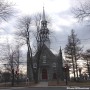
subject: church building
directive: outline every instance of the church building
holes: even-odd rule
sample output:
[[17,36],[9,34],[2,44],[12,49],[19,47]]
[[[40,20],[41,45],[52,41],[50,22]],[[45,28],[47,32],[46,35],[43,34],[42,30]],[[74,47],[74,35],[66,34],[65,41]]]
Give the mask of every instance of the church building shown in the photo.
[[[42,51],[40,58],[39,71],[38,79],[41,81],[43,81],[56,80],[58,76],[58,79],[63,80],[64,80],[63,71],[63,63],[62,59],[63,61],[62,56],[62,52],[60,47],[59,55],[58,56],[54,55],[52,51],[50,49],[50,43],[49,34],[49,30],[47,26],[47,21],[45,15],[44,6],[43,8],[43,12],[41,24],[41,29],[40,27],[39,34],[40,38],[39,39],[41,40],[40,44],[44,45],[43,46]],[[39,43],[37,44],[39,45]]]

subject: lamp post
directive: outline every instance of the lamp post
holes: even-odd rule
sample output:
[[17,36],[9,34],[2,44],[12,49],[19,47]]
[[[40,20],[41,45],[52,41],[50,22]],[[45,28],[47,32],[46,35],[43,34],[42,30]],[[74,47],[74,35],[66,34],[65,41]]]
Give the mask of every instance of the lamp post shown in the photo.
[[67,81],[67,67],[65,65],[64,70],[65,68],[65,73],[66,85],[68,84]]
[[14,86],[14,69],[12,67],[12,86]]
[[6,85],[6,64],[4,64],[5,66],[5,77],[4,75],[5,83],[5,87]]
[[82,68],[80,66],[79,70],[79,74],[80,78],[81,81],[81,74]]
[[68,85],[68,64],[65,64],[64,69],[65,73],[65,77],[66,85]]
[[16,81],[18,85],[19,83],[19,69],[17,67],[16,73],[15,71],[17,81]]
[[[86,53],[83,55],[84,59],[86,59],[88,72],[89,78],[90,80],[90,65],[89,61],[90,57],[90,54]],[[89,53],[90,53],[90,52],[89,51]]]
[[35,62],[33,65],[34,73],[34,78],[36,84],[37,82],[37,75],[36,77],[37,73],[37,64]]

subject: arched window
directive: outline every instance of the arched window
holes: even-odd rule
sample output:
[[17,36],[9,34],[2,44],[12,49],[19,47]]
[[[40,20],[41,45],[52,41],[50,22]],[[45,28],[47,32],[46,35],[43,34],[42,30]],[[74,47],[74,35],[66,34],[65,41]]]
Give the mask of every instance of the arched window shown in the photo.
[[52,65],[53,68],[56,68],[56,64],[55,61]]
[[46,63],[46,55],[44,55],[43,58],[43,63]]
[[33,63],[33,68],[37,68],[37,64],[35,63]]

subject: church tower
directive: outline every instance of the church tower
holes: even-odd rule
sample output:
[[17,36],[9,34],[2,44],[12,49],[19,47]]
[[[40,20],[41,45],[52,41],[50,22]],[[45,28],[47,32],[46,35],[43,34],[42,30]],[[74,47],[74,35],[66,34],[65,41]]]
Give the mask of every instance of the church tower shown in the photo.
[[[36,53],[35,57],[32,59],[34,59],[33,62],[37,64],[37,59],[39,62],[38,77],[38,78],[40,81],[44,81],[57,80],[57,79],[62,81],[64,80],[63,73],[63,64],[62,51],[60,47],[59,55],[58,56],[54,55],[52,51],[50,49],[50,42],[49,35],[50,33],[48,28],[47,27],[47,21],[46,19],[44,7],[43,6],[43,10],[42,19],[40,24],[40,28],[38,24],[37,31],[37,49],[38,51]],[[38,52],[39,50],[40,52],[39,54]],[[43,49],[42,47],[43,45]]]
[[50,48],[50,44],[49,35],[49,31],[47,27],[47,21],[46,20],[44,6],[43,8],[43,12],[41,24],[41,28],[39,32],[40,42],[41,45],[45,45],[44,44],[49,48]]

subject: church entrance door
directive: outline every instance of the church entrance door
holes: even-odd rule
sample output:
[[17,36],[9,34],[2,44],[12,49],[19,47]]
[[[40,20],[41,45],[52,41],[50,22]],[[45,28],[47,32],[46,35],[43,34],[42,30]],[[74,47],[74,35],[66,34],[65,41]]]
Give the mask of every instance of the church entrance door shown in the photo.
[[47,74],[47,69],[42,69],[42,78],[43,80],[47,80],[48,79]]

